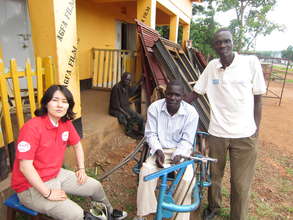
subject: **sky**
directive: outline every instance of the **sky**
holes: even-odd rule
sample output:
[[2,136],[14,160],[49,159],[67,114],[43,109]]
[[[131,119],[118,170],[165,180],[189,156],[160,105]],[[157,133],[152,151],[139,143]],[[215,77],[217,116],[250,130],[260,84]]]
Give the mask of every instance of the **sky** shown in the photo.
[[[289,45],[293,45],[293,7],[293,0],[278,0],[273,10],[269,14],[269,20],[282,25],[286,28],[284,32],[275,31],[270,35],[264,36],[259,36],[256,41],[256,51],[275,51],[286,50]],[[229,20],[234,17],[234,12],[229,12],[223,16],[221,14],[221,19],[216,18],[216,20],[224,26],[226,26],[229,24]]]

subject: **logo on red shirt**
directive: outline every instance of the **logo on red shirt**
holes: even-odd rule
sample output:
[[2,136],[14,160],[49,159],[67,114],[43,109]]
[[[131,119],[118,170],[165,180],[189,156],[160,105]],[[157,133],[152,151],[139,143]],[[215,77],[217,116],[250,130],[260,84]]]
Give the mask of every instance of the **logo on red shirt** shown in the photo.
[[29,143],[25,141],[21,141],[18,145],[17,148],[19,152],[26,152],[30,150],[31,148],[30,144]]
[[67,131],[66,131],[62,133],[62,139],[63,141],[67,141],[69,136],[69,132]]

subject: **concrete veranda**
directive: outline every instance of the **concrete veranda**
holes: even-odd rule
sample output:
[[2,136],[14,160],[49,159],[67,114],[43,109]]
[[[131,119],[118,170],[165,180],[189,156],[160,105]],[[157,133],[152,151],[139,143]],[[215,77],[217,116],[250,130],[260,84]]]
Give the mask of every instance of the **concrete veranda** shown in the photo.
[[[119,142],[124,142],[118,145],[130,143],[134,141],[132,139],[123,134],[122,128],[119,124],[117,119],[113,117],[108,114],[108,109],[110,97],[110,91],[99,90],[93,89],[89,89],[81,91],[81,107],[82,115],[83,137],[82,142],[85,153],[86,166],[91,162],[89,157],[93,156],[92,154],[96,152],[101,152],[97,157],[102,155],[103,150],[113,143],[114,137],[120,136]],[[66,154],[65,164],[74,169],[75,163],[75,158],[73,152],[69,150]]]

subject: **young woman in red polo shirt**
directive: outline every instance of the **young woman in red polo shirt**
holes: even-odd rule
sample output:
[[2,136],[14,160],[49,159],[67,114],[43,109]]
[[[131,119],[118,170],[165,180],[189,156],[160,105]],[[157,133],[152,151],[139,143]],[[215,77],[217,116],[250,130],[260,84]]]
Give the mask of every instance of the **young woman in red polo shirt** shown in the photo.
[[[123,219],[127,216],[126,212],[113,209],[105,194],[102,185],[96,180],[86,175],[84,163],[84,154],[79,135],[76,131],[71,121],[74,117],[73,106],[74,108],[74,100],[72,94],[66,87],[59,85],[52,85],[45,93],[41,100],[41,108],[35,111],[36,116],[24,124],[20,131],[16,147],[16,157],[12,174],[12,187],[16,192],[22,204],[29,208],[52,217],[55,219],[70,220],[99,219],[86,212],[77,204],[68,198],[66,194],[70,194],[90,197],[94,200],[103,203],[107,208],[108,215],[109,219]],[[78,169],[74,172],[62,168],[65,150],[68,145],[72,146],[75,152]]]

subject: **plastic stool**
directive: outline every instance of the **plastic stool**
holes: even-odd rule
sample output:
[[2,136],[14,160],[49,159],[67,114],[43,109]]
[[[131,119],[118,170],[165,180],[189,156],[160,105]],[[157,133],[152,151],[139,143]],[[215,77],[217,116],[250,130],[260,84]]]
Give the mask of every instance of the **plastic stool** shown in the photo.
[[7,207],[7,220],[15,220],[16,218],[16,212],[20,212],[25,213],[28,215],[30,215],[32,220],[40,220],[40,216],[39,213],[26,207],[20,203],[19,199],[17,195],[18,194],[14,194],[9,197],[9,198],[5,200],[4,205],[8,206]]

